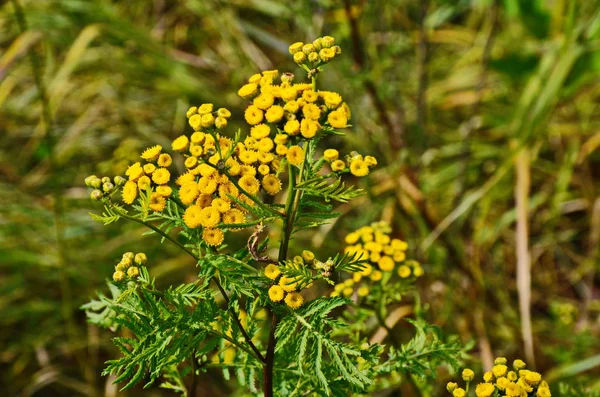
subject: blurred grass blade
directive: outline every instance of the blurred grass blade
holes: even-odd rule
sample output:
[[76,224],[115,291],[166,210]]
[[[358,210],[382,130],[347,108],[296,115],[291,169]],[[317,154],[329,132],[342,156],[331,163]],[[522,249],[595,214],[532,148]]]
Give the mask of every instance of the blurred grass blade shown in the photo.
[[529,215],[529,197],[531,181],[531,162],[529,150],[525,148],[516,156],[516,186],[515,195],[517,219],[516,244],[517,270],[517,287],[519,299],[519,304],[521,320],[521,331],[525,349],[525,357],[532,367],[535,367],[533,343],[533,333],[531,319],[531,258],[529,250],[529,227],[528,223]]

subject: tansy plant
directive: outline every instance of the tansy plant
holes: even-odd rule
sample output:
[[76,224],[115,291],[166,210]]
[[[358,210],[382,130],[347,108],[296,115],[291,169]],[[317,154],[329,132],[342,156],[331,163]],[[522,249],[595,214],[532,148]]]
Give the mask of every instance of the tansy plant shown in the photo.
[[[351,233],[346,240],[349,246],[345,253],[331,258],[317,258],[308,248],[290,254],[290,238],[302,230],[317,227],[340,215],[332,212],[332,202],[346,202],[364,193],[349,182],[355,177],[365,177],[377,163],[376,158],[354,152],[343,156],[335,149],[319,147],[329,135],[343,135],[352,114],[339,93],[321,90],[316,83],[325,65],[342,53],[332,37],[322,37],[308,44],[296,43],[289,47],[295,62],[307,73],[308,83],[295,82],[295,75],[272,70],[251,76],[237,93],[248,102],[244,115],[250,133],[228,133],[229,110],[208,104],[192,107],[186,112],[191,132],[174,139],[169,152],[157,144],[142,152],[139,161],[129,166],[122,177],[88,177],[85,184],[94,189],[90,196],[104,205],[104,214],[91,216],[106,224],[122,219],[142,224],[192,257],[200,269],[197,281],[160,291],[150,277],[144,254],[125,253],[116,266],[110,285],[111,297],[103,296],[84,306],[91,322],[116,329],[128,328],[127,336],[113,338],[122,356],[108,362],[104,374],[114,374],[126,389],[143,380],[146,386],[156,384],[186,394],[195,388],[195,378],[210,368],[219,367],[227,379],[234,373],[240,386],[252,393],[271,395],[348,395],[373,390],[376,378],[399,373],[434,374],[428,359],[455,363],[462,350],[453,345],[444,350],[445,345],[420,322],[415,340],[388,350],[363,335],[347,331],[352,329],[340,314],[342,307],[352,305],[352,296],[376,308],[379,316],[385,315],[385,308],[423,271],[416,262],[405,261],[406,242],[391,238],[389,226],[379,224]],[[314,295],[339,281],[332,293],[309,300]],[[245,241],[242,247],[235,248],[235,233]],[[407,281],[399,290],[390,279]],[[278,236],[277,244],[270,243],[267,234]],[[368,298],[369,287],[374,289],[373,299]]]

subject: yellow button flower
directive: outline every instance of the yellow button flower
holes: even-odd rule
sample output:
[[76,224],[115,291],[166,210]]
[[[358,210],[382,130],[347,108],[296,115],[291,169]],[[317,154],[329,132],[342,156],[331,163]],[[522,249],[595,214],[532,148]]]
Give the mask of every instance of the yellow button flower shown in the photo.
[[335,110],[328,114],[327,120],[330,126],[334,128],[346,128],[348,119],[345,113],[339,110]]
[[304,302],[304,300],[301,294],[297,292],[289,292],[285,298],[285,303],[291,308],[295,310],[302,306]]
[[254,97],[258,92],[258,85],[254,83],[250,83],[243,85],[238,91],[238,95],[243,98],[246,99],[250,99]]
[[157,163],[159,167],[168,167],[171,165],[172,161],[172,160],[171,156],[167,153],[164,153],[159,155]]
[[136,199],[137,195],[137,185],[136,183],[132,181],[127,181],[129,182],[126,182],[123,188],[122,194],[123,200],[126,204],[132,204],[135,199]]
[[262,186],[266,193],[270,195],[275,195],[279,192],[281,191],[282,185],[281,181],[276,175],[270,174],[269,175],[265,175],[262,180]]
[[339,159],[334,161],[331,164],[331,169],[334,171],[343,171],[346,167],[346,165],[344,161]]
[[202,209],[199,215],[200,219],[200,223],[203,227],[207,228],[211,228],[215,226],[219,223],[221,219],[221,215],[216,209],[212,207],[207,207]]
[[174,140],[172,143],[172,150],[180,152],[186,151],[189,145],[189,140],[187,136],[183,135]]
[[239,186],[245,191],[250,194],[254,195],[258,193],[260,186],[259,182],[254,176],[248,175],[243,175],[238,182]]
[[337,160],[339,157],[339,152],[335,149],[328,149],[324,151],[324,156],[323,156],[326,161],[331,162]]
[[289,162],[293,165],[299,165],[303,163],[305,154],[303,149],[299,146],[295,145],[293,146],[292,146],[288,149],[286,157]]
[[179,190],[179,197],[181,201],[184,205],[188,205],[192,204],[199,194],[198,186],[196,182],[192,181],[184,183]]
[[479,397],[491,397],[495,390],[495,388],[492,384],[488,383],[482,383],[478,384],[475,390],[476,396]]
[[284,291],[281,287],[277,285],[274,285],[270,287],[268,291],[269,299],[274,302],[280,302],[284,297],[285,292]]
[[272,264],[268,264],[270,265],[267,265],[264,272],[265,272],[265,276],[273,280],[277,279],[281,273],[277,265]]
[[157,145],[154,146],[147,149],[142,153],[141,158],[142,158],[147,161],[155,161],[158,157],[159,156],[163,146]]
[[304,106],[302,110],[304,117],[310,119],[317,120],[319,119],[321,115],[321,111],[318,106],[312,103],[309,103]]
[[[287,134],[292,135],[297,135],[300,131],[300,123],[297,119],[292,119],[287,121],[284,127],[284,130]],[[282,134],[281,134],[277,136],[282,136]]]
[[156,192],[150,196],[150,200],[149,207],[154,211],[159,212],[163,211],[166,205],[166,200],[164,196]]
[[265,110],[269,109],[273,104],[275,99],[273,95],[266,93],[262,93],[253,100],[253,105],[257,107],[258,109]]
[[303,119],[301,123],[301,133],[303,137],[309,139],[314,137],[319,130],[320,126],[318,122],[314,120],[310,119]]
[[405,265],[401,265],[398,269],[398,275],[402,278],[406,278],[410,276],[411,272],[411,268]]
[[263,119],[263,111],[257,107],[253,105],[250,105],[246,110],[244,116],[247,123],[251,125],[255,125],[261,123]]
[[218,246],[222,244],[224,240],[224,234],[222,230],[218,229],[204,228],[202,235],[202,239],[210,246]]
[[196,228],[201,226],[201,216],[202,208],[196,205],[192,205],[185,210],[183,218],[185,224],[190,228]]
[[274,106],[269,107],[266,112],[265,115],[266,120],[271,123],[276,123],[280,121],[283,117],[284,113],[284,109],[280,106],[276,105],[272,105]]
[[350,172],[354,175],[358,177],[363,177],[369,174],[369,169],[367,165],[364,161],[365,160],[355,159],[357,160],[352,160],[350,166]]
[[379,258],[378,264],[379,268],[383,271],[393,271],[395,264],[391,257],[386,256],[382,256],[380,260]]

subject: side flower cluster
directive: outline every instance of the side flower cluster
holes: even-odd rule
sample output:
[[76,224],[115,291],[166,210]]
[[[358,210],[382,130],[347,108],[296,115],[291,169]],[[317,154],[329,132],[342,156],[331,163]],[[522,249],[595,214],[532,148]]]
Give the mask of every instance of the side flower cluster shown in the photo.
[[[271,285],[268,291],[269,299],[274,302],[283,302],[292,309],[296,309],[300,307],[304,304],[304,299],[300,292],[300,284],[296,278],[283,275],[278,265],[274,264],[268,264],[264,271],[265,276],[271,281]],[[293,266],[297,268],[312,267],[321,271],[325,265],[316,259],[314,253],[305,249],[301,255],[295,256],[292,261]],[[307,289],[311,287],[311,283],[301,289]]]
[[350,297],[356,288],[358,296],[363,297],[368,295],[370,291],[369,285],[382,280],[387,273],[389,278],[395,273],[402,279],[407,279],[411,277],[419,277],[423,275],[423,269],[416,260],[406,260],[407,243],[399,239],[390,237],[391,227],[385,222],[376,222],[348,234],[345,238],[346,246],[345,253],[367,261],[363,265],[363,270],[353,274],[353,278],[336,285],[330,296],[342,296]]
[[172,188],[167,185],[171,178],[170,172],[168,169],[172,162],[171,156],[167,153],[162,153],[162,148],[159,144],[145,150],[141,155],[144,164],[137,162],[128,167],[126,174],[128,180],[124,185],[122,194],[123,200],[126,204],[132,204],[138,196],[138,193],[144,191],[150,193],[150,202],[149,207],[153,210],[159,212],[163,211],[165,207],[167,198],[171,196],[172,192]]
[[119,263],[115,267],[115,271],[112,277],[115,282],[120,282],[137,278],[140,273],[139,267],[145,264],[147,260],[146,254],[142,253],[138,253],[134,255],[134,252],[127,252],[123,254],[122,258]]
[[340,158],[339,152],[335,149],[328,149],[324,151],[323,159],[330,163],[331,170],[339,174],[349,172],[355,176],[359,177],[363,177],[369,174],[370,168],[371,168],[377,165],[377,161],[375,157],[371,156],[364,156],[364,157],[356,152],[352,152],[343,159]]
[[341,47],[335,45],[335,39],[330,36],[324,36],[316,39],[311,43],[296,42],[289,47],[289,51],[293,56],[294,61],[301,66],[309,69],[317,68],[329,62],[337,56],[341,54]]
[[[494,361],[494,366],[491,371],[487,372],[483,375],[483,383],[479,383],[474,390],[477,397],[507,396],[508,397],[552,397],[548,383],[543,381],[540,373],[525,369],[526,363],[519,359],[515,360],[512,366],[513,370],[509,370],[506,358],[500,357]],[[447,390],[451,393],[453,397],[463,397],[467,396],[470,385],[474,378],[474,372],[470,369],[465,369],[462,373],[462,378],[466,383],[465,388],[459,387],[457,383],[451,382],[447,383]]]

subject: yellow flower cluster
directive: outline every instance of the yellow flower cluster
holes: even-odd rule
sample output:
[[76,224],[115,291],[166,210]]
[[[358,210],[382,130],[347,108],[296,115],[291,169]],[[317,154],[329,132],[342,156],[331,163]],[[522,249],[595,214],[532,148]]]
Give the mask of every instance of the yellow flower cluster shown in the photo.
[[295,62],[300,65],[309,68],[317,68],[329,62],[337,56],[341,54],[341,48],[335,44],[335,39],[331,35],[318,38],[311,43],[296,42],[289,47],[289,52],[293,57]]
[[218,224],[233,225],[245,223],[247,210],[235,200],[252,207],[256,204],[249,195],[256,196],[261,189],[269,195],[275,195],[281,190],[282,184],[277,174],[280,167],[281,156],[275,152],[275,142],[260,128],[253,127],[250,135],[242,142],[234,143],[230,138],[220,135],[217,130],[225,128],[227,119],[231,114],[228,109],[221,108],[213,112],[213,104],[204,104],[199,107],[192,107],[187,111],[188,122],[195,131],[189,138],[184,134],[172,141],[172,149],[184,155],[187,172],[178,177],[176,182],[180,187],[178,193],[180,201],[187,207],[183,218],[186,225],[191,228],[203,227],[203,239],[208,245],[217,246],[223,242],[225,233],[219,228],[215,228]]
[[143,253],[139,253],[135,254],[135,256],[133,252],[127,252],[123,254],[122,258],[119,263],[115,267],[115,271],[113,274],[113,280],[116,282],[120,282],[126,280],[127,278],[132,279],[139,277],[140,272],[138,266],[142,266],[146,263],[147,259],[146,255]]
[[137,162],[127,168],[126,174],[128,180],[123,187],[122,193],[123,201],[128,204],[132,204],[138,195],[138,191],[146,191],[150,193],[150,202],[149,207],[153,210],[159,212],[163,211],[166,204],[166,199],[172,195],[172,189],[167,185],[171,178],[171,175],[168,169],[172,162],[171,156],[166,153],[162,153],[162,148],[159,144],[146,149],[140,156],[144,161],[144,164]]
[[332,171],[339,173],[349,172],[358,177],[363,177],[369,174],[369,169],[377,165],[377,161],[375,157],[371,156],[363,156],[355,152],[353,152],[343,160],[339,158],[339,152],[335,149],[328,149],[324,151],[323,157],[330,165]]
[[[526,365],[522,360],[515,360],[513,363],[513,370],[509,370],[506,358],[501,357],[494,360],[494,366],[491,371],[487,372],[483,375],[483,383],[479,383],[474,390],[477,397],[490,397],[499,395],[510,397],[552,397],[548,383],[542,380],[542,376],[538,372],[530,371],[525,369]],[[453,397],[463,397],[467,396],[470,384],[474,377],[474,372],[469,369],[465,369],[462,373],[462,377],[466,384],[465,388],[458,387],[457,383],[451,382],[447,383],[447,390],[451,393]]]
[[[297,165],[304,161],[304,151],[299,146],[295,146],[300,139],[308,140],[312,139],[326,127],[336,129],[346,127],[351,116],[349,108],[338,93],[327,91],[315,91],[312,84],[305,83],[293,84],[294,75],[290,73],[282,73],[280,85],[274,83],[279,74],[275,69],[251,76],[247,84],[241,87],[238,93],[242,98],[253,101],[245,110],[245,120],[252,126],[252,135],[257,139],[263,139],[271,136],[273,131],[276,153],[287,158],[290,163]],[[295,152],[291,151],[294,147]]]
[[345,238],[346,246],[345,253],[356,256],[368,262],[363,264],[363,270],[353,274],[353,278],[336,285],[330,296],[337,296],[342,295],[347,297],[351,296],[356,288],[358,296],[363,297],[368,295],[370,291],[368,284],[360,281],[378,282],[383,279],[384,273],[396,272],[401,279],[406,279],[412,276],[419,277],[423,275],[423,269],[417,261],[411,260],[405,260],[408,244],[402,240],[390,237],[391,228],[387,222],[376,222],[368,226],[362,227],[355,231],[348,234]]
[[[295,310],[304,304],[304,297],[298,292],[299,286],[298,280],[294,278],[283,276],[279,266],[275,264],[268,264],[264,271],[265,276],[273,282],[268,291],[269,299],[274,302],[279,302],[284,301],[286,305]],[[298,266],[302,266],[311,265],[316,262],[314,254],[311,252],[306,250],[302,252],[302,256],[295,256],[293,259],[293,263]],[[313,284],[309,284],[306,288],[310,288]]]

